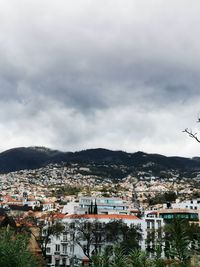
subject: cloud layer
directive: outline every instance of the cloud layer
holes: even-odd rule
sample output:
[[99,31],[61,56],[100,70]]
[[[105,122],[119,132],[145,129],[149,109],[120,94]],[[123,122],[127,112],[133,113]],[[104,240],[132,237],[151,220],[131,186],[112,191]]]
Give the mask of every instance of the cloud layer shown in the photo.
[[132,152],[139,150],[170,155],[181,155],[190,156],[199,155],[200,146],[181,132],[186,127],[196,128],[195,120],[200,110],[200,81],[199,77],[200,63],[200,47],[199,28],[200,18],[198,12],[200,5],[199,0],[192,3],[182,0],[169,1],[161,0],[138,1],[128,0],[124,1],[116,0],[84,0],[69,1],[37,0],[5,0],[1,2],[0,15],[0,125],[1,150],[18,146],[42,145],[67,151],[96,147],[103,147],[113,149],[121,149]]

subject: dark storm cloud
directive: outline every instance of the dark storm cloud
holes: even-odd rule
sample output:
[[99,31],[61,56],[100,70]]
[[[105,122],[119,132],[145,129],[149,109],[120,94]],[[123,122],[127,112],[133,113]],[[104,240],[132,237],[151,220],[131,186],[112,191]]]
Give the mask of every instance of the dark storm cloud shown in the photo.
[[197,1],[192,5],[186,1],[158,1],[154,0],[146,1],[88,1],[51,1],[14,0],[2,2],[0,12],[0,102],[1,106],[0,115],[0,135],[2,142],[1,149],[15,146],[28,145],[44,145],[64,150],[74,150],[92,147],[105,147],[113,149],[122,149],[130,151],[141,150],[171,154],[195,155],[200,151],[187,137],[181,134],[181,130],[190,125],[199,111],[200,89],[199,71],[200,67],[199,52],[200,43],[198,25],[200,21],[198,12],[200,5]]

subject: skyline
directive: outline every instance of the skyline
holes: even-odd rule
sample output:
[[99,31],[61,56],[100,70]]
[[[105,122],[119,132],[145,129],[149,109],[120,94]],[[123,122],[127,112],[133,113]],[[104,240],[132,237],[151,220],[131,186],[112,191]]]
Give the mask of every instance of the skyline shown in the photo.
[[172,2],[162,0],[138,1],[134,0],[120,1],[85,0],[67,1],[35,0],[12,0],[0,3],[0,28],[1,32],[0,41],[0,136],[1,142],[0,151],[22,146],[43,146],[64,151],[76,151],[91,148],[101,147],[114,150],[123,150],[129,152],[143,151],[147,153],[154,153],[191,157],[200,155],[200,145],[182,132],[186,128],[191,128],[200,133],[200,128],[196,122],[200,112],[200,80],[199,76],[200,64],[200,38],[198,26],[200,22],[198,11],[200,7],[200,3],[196,1],[192,4],[185,0],[176,0]]

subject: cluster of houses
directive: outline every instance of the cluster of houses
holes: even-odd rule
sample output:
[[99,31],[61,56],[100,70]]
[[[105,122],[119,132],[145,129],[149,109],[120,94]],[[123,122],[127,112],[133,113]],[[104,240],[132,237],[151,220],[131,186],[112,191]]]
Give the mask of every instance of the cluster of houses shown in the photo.
[[[50,267],[55,267],[80,266],[80,263],[87,265],[88,259],[84,250],[84,240],[80,241],[83,243],[77,242],[75,237],[77,229],[79,223],[85,221],[93,223],[97,221],[102,224],[106,224],[114,220],[117,221],[122,221],[128,226],[133,225],[140,229],[141,235],[140,246],[142,250],[147,250],[151,255],[151,249],[156,244],[149,240],[149,235],[153,230],[162,236],[162,231],[156,231],[162,229],[164,225],[174,218],[180,218],[199,223],[200,203],[200,199],[188,200],[183,202],[179,202],[163,205],[162,209],[147,210],[142,212],[137,208],[136,208],[132,202],[118,198],[108,197],[91,197],[84,196],[79,198],[79,201],[70,201],[65,205],[60,210],[56,208],[55,203],[43,203],[42,207],[40,210],[41,202],[33,199],[28,199],[28,197],[25,193],[22,200],[15,200],[11,197],[7,195],[1,199],[1,210],[5,211],[15,219],[17,224],[28,222],[28,217],[34,217],[36,222],[36,229],[39,224],[38,222],[43,222],[43,234],[45,237],[45,229],[58,222],[64,226],[63,231],[58,234],[53,234],[49,236],[45,248],[46,252],[47,266]],[[100,239],[98,246],[99,251],[102,251],[107,244]],[[0,216],[0,221],[4,226],[5,222],[5,212],[3,221],[1,213]],[[25,206],[29,208],[24,210],[21,208]],[[37,248],[37,252],[39,251],[41,244]],[[157,240],[160,236],[156,236]]]
[[[158,210],[152,210],[146,211],[141,214],[138,209],[134,208],[133,204],[118,198],[105,198],[81,197],[78,203],[70,203],[64,207],[62,215],[58,219],[67,227],[70,223],[74,222],[75,224],[81,220],[89,221],[93,222],[97,220],[102,224],[107,223],[113,220],[121,220],[129,226],[134,225],[142,230],[141,231],[142,237],[140,241],[140,246],[142,250],[148,250],[151,256],[151,249],[155,244],[155,242],[149,241],[149,234],[153,231],[157,233],[156,239],[162,237],[162,228],[174,218],[185,219],[199,224],[200,200],[194,200],[176,203],[175,203],[170,206],[169,204]],[[67,232],[58,236],[52,236],[50,241],[47,246],[48,264],[49,267],[60,266],[80,266],[80,263],[84,263],[87,259],[84,252],[83,247],[76,243],[76,240],[72,238],[74,235],[74,229],[72,233],[68,230]],[[91,203],[98,206],[98,214],[89,214]],[[101,248],[107,244],[100,244]],[[71,212],[73,205],[73,213]]]

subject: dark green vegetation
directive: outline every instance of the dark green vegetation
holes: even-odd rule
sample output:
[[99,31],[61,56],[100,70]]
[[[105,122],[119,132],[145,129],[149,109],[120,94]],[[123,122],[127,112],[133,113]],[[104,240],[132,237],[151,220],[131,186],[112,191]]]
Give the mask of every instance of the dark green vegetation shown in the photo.
[[120,246],[116,246],[112,252],[112,254],[107,251],[101,254],[93,256],[91,266],[94,267],[165,267],[166,265],[164,260],[160,258],[160,255],[156,256],[156,258],[154,259],[150,259],[146,253],[141,251],[137,249],[130,250],[130,251],[127,255],[124,251]]
[[[150,170],[155,174],[168,169],[177,169],[183,171],[191,171],[200,170],[200,162],[199,158],[192,159],[180,157],[168,157],[156,154],[149,154],[141,152],[132,153],[128,153],[121,151],[114,151],[103,149],[91,149],[78,152],[62,152],[41,147],[32,147],[26,148],[22,147],[13,149],[0,153],[0,172],[3,173],[25,169],[37,169],[46,166],[51,163],[67,163],[90,164],[90,165],[94,164],[93,172],[100,176],[104,173],[105,177],[109,171],[103,169],[102,165],[112,165],[112,169],[109,169],[110,177],[123,177],[127,175],[127,171],[123,172],[123,168],[117,169],[113,165],[121,165],[129,168],[132,172],[134,167],[138,170]],[[101,164],[101,169],[95,167]]]
[[81,189],[79,187],[75,186],[66,185],[55,189],[56,188],[52,189],[50,187],[51,193],[52,191],[52,196],[58,197],[58,198],[62,196],[77,195],[80,191]]
[[101,223],[97,220],[94,222],[77,220],[75,221],[76,229],[74,233],[74,237],[76,242],[81,248],[86,257],[88,257],[92,263],[93,256],[98,254],[101,250],[102,244],[109,244],[107,250],[111,252],[113,249],[113,245],[117,244],[121,247],[123,247],[123,251],[127,253],[132,249],[136,249],[139,248],[139,241],[141,237],[140,229],[133,225],[127,226],[123,221],[119,220],[118,221],[114,220],[109,222],[105,224]]
[[[200,266],[200,262],[198,260],[198,256],[196,256],[200,254],[200,227],[195,224],[190,224],[186,221],[180,220],[174,220],[164,228],[165,235],[159,240],[158,238],[154,247],[154,255],[153,259],[149,257],[148,252],[143,252],[138,249],[136,244],[132,246],[128,244],[128,249],[124,246],[123,242],[117,244],[112,250],[106,249],[101,253],[95,253],[91,258],[91,266],[96,267],[121,267],[119,266],[128,267],[162,267],[166,266],[171,267],[196,267]],[[166,258],[161,257],[163,248],[165,252]],[[128,236],[132,237],[131,232]],[[132,239],[134,239],[135,234],[134,234]],[[156,241],[152,239],[151,241],[155,242]]]
[[163,204],[169,202],[174,202],[176,200],[177,196],[175,192],[171,191],[172,192],[166,192],[161,194],[161,193],[156,195],[155,197],[151,198],[149,198],[149,205]]
[[8,227],[6,228],[2,228],[0,231],[0,266],[3,267],[40,267],[40,265],[35,256],[30,252],[28,248],[29,240],[29,236],[26,235],[28,234],[21,233],[17,233],[12,230]]

